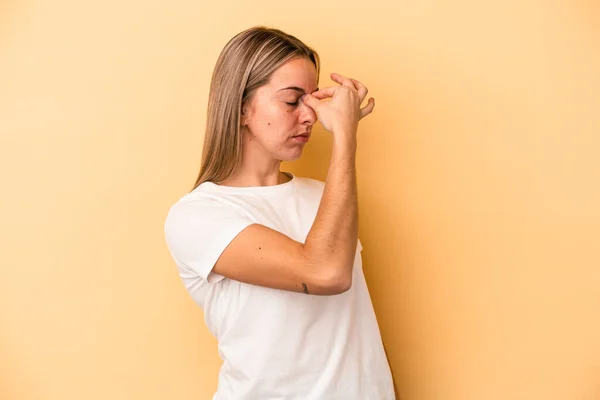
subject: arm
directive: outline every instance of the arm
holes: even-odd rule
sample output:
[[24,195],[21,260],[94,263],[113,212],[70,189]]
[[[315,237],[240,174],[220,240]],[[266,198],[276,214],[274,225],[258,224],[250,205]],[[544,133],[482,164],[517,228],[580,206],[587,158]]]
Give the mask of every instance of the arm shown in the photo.
[[[314,222],[304,244],[293,240],[285,235],[262,225],[254,224],[245,229],[229,244],[215,264],[213,271],[228,278],[261,286],[321,295],[339,294],[349,289],[352,282],[352,269],[356,252],[358,225],[358,216],[355,155],[356,151],[356,133],[359,120],[370,113],[375,105],[372,100],[361,110],[360,105],[366,96],[368,90],[358,82],[333,74],[332,78],[342,86],[326,88],[305,97],[304,103],[316,111],[322,123],[334,136],[333,150],[323,196]],[[319,102],[326,98],[331,98],[330,102]]]

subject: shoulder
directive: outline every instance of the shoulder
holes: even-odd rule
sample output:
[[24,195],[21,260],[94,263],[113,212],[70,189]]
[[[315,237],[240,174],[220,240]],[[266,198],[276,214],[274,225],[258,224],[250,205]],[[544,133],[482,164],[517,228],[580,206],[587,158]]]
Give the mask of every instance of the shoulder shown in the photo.
[[181,212],[189,212],[193,210],[198,211],[203,210],[207,212],[221,210],[235,210],[237,207],[240,200],[245,200],[248,196],[232,193],[220,192],[204,187],[199,187],[179,198],[169,209],[169,214]]
[[227,195],[211,193],[198,188],[193,191],[184,195],[171,206],[168,210],[165,221],[165,229],[167,233],[203,227],[213,228],[224,220],[229,219],[241,218],[243,216],[238,207],[234,207],[231,201],[228,201]]
[[207,193],[197,188],[193,191],[184,195],[180,198],[169,208],[168,217],[174,214],[190,212],[193,210],[204,210],[221,207],[222,203],[221,199],[213,194]]

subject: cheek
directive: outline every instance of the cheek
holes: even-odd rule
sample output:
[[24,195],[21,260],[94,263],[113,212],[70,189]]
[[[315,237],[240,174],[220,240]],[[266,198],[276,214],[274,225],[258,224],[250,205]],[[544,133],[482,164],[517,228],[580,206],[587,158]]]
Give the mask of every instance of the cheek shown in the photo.
[[288,134],[288,130],[295,125],[297,118],[295,111],[287,107],[283,107],[279,108],[275,107],[267,112],[263,113],[260,117],[260,122],[257,118],[258,125],[257,128],[269,133],[270,135],[277,135],[277,133],[285,135]]
[[262,129],[276,125],[276,121],[278,120],[278,116],[281,115],[281,111],[273,104],[268,104],[260,106],[260,112],[255,112],[253,120],[253,125],[257,128]]

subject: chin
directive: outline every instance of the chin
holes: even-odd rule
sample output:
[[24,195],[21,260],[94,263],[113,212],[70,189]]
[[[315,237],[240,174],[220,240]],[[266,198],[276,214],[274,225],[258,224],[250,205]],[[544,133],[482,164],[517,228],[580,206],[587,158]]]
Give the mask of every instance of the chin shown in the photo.
[[282,152],[277,152],[275,156],[276,159],[286,162],[287,161],[294,161],[298,159],[302,156],[303,150],[303,148],[298,148],[284,153]]
[[302,157],[302,151],[300,151],[298,152],[293,154],[289,154],[287,157],[283,158],[283,161],[294,161]]

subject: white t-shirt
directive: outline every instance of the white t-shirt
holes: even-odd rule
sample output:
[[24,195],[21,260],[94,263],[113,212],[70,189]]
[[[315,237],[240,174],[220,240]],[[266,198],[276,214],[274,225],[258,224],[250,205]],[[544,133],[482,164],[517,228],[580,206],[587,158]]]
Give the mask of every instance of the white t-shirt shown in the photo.
[[214,400],[395,400],[391,375],[383,347],[379,329],[363,274],[359,240],[354,265],[352,286],[346,293],[330,296],[319,296],[262,287],[231,280],[211,271],[218,258],[231,241],[245,228],[254,223],[265,225],[303,243],[314,221],[324,188],[324,182],[292,176],[290,181],[279,185],[260,187],[227,187],[205,182],[174,204],[168,214],[165,226],[166,240],[185,286],[192,297],[204,310],[206,325],[218,341],[218,350],[223,361]]

